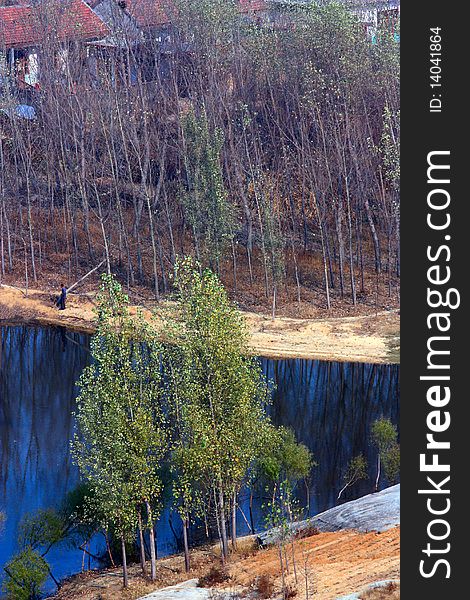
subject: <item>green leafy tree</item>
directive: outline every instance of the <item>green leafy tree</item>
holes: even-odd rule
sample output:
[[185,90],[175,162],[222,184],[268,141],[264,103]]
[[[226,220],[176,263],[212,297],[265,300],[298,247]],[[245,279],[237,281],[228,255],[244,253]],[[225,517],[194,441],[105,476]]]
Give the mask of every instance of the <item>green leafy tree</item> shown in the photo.
[[310,451],[305,445],[296,441],[294,432],[290,429],[283,427],[276,428],[271,426],[269,445],[260,449],[260,455],[258,461],[257,468],[264,479],[279,485],[282,481],[288,481],[293,486],[300,480],[308,477],[312,469],[316,464]]
[[343,477],[343,481],[344,485],[338,493],[337,500],[339,500],[346,489],[361,480],[367,479],[368,477],[367,469],[368,467],[367,461],[363,455],[364,454],[360,454],[354,457],[349,461],[347,469]]
[[112,528],[119,532],[122,547],[124,585],[127,586],[126,541],[132,538],[139,520],[139,506],[145,505],[147,512],[147,524],[150,535],[152,578],[156,577],[154,529],[155,511],[162,489],[159,469],[166,446],[166,433],[164,419],[158,401],[161,390],[161,377],[159,361],[159,347],[152,330],[140,315],[130,316],[127,296],[123,293],[120,285],[112,276],[104,275],[98,302],[98,316],[97,331],[91,343],[93,361],[84,371],[79,382],[80,392],[76,417],[79,430],[73,441],[73,454],[83,476],[90,486],[93,494],[89,497],[88,518],[98,518],[105,531]]
[[[300,505],[294,494],[297,483],[301,480],[305,480],[308,497],[308,480],[313,467],[317,465],[309,449],[303,444],[297,442],[293,431],[284,427],[276,428],[271,426],[269,433],[269,443],[261,449],[256,467],[257,475],[261,483],[267,481],[271,486],[271,498],[267,505],[268,511],[268,526],[274,528],[276,532],[276,540],[280,565],[283,597],[289,598],[290,589],[286,582],[286,576],[289,572],[289,564],[292,565],[295,583],[298,584],[297,560],[295,546],[296,533],[294,523],[305,517],[305,512]],[[287,554],[289,547],[291,555],[290,561]],[[308,512],[309,501],[306,503]],[[265,491],[269,491],[269,484]]]
[[[296,557],[295,544],[297,534],[295,523],[301,519],[303,511],[301,509],[298,501],[294,496],[294,489],[291,481],[285,479],[276,486],[272,499],[267,504],[268,511],[267,524],[273,531],[275,543],[277,547],[281,574],[282,592],[283,598],[287,600],[291,595],[292,590],[286,581],[286,577],[290,572],[290,564],[292,565],[295,583],[298,584],[297,561]],[[288,550],[290,547],[291,559],[288,558]]]
[[192,375],[191,366],[184,352],[178,345],[170,344],[165,349],[163,356],[163,368],[165,375],[165,387],[166,403],[171,424],[171,450],[170,469],[172,477],[172,488],[174,504],[183,524],[183,537],[186,573],[190,571],[190,559],[188,533],[190,522],[190,516],[200,516],[204,500],[201,493],[201,481],[204,473],[202,457],[205,442],[196,439],[191,428],[190,412],[194,409],[193,400],[199,392],[197,384]]
[[307,512],[309,505],[309,488],[308,481],[313,468],[317,465],[310,450],[303,444],[296,442],[294,431],[283,427],[278,428],[271,425],[265,428],[265,435],[260,440],[258,455],[251,472],[250,484],[250,516],[252,527],[255,527],[252,512],[253,495],[255,490],[261,488],[270,493],[273,502],[281,486],[289,485],[293,491],[300,480],[304,480],[307,494]]
[[43,556],[47,553],[50,548],[64,539],[64,522],[60,514],[54,509],[40,509],[34,513],[25,515],[21,521],[19,526],[18,539],[20,547],[26,547],[30,546],[33,550],[43,549]]
[[[57,508],[39,509],[32,513],[25,514],[19,524],[18,529],[18,545],[21,550],[17,556],[18,560],[14,562],[14,568],[21,568],[18,566],[23,564],[25,571],[31,567],[33,578],[36,571],[34,565],[46,568],[48,574],[59,589],[60,583],[55,577],[47,561],[47,555],[53,547],[62,544],[67,544],[74,548],[81,547],[83,541],[89,540],[96,530],[95,524],[87,524],[83,518],[83,514],[86,486],[80,485],[67,494]],[[38,556],[43,562],[34,559],[32,553]]]
[[35,550],[28,546],[11,559],[4,568],[5,572],[7,576],[3,583],[3,589],[9,597],[15,600],[39,600],[42,596],[42,588],[49,574],[49,568],[45,559]]
[[230,501],[232,505],[232,535],[236,544],[236,525],[233,513],[236,509],[236,498],[258,453],[258,440],[260,433],[269,421],[264,408],[268,399],[266,383],[263,379],[258,361],[248,356],[246,325],[241,314],[229,300],[225,290],[216,275],[207,269],[201,273],[190,258],[177,264],[175,279],[177,298],[176,309],[170,317],[170,325],[166,328],[171,334],[171,341],[179,347],[178,365],[173,360],[173,370],[168,372],[168,390],[173,402],[173,412],[179,410],[178,421],[180,425],[177,459],[179,473],[184,471],[184,498],[194,498],[194,487],[189,489],[195,481],[201,482],[206,494],[213,500],[224,559],[228,556],[227,519]]
[[182,200],[186,216],[192,228],[195,242],[198,259],[202,261],[201,243],[204,243],[208,261],[211,268],[219,270],[219,264],[227,246],[233,236],[233,218],[232,209],[229,203],[223,179],[221,163],[221,151],[223,144],[223,131],[218,129],[211,130],[204,110],[198,117],[193,111],[185,117],[183,126],[185,145],[185,166],[187,181],[187,190],[182,195]]
[[375,484],[375,490],[378,491],[378,489],[381,472],[382,463],[390,452],[397,452],[393,450],[397,445],[397,430],[390,420],[385,418],[382,418],[375,421],[372,426],[371,432],[372,442],[377,451],[377,474]]
[[78,548],[82,549],[85,543],[89,542],[99,527],[97,520],[87,519],[85,515],[89,498],[93,494],[88,483],[80,482],[77,486],[68,492],[60,504],[57,510],[63,524],[63,538],[61,541],[74,548]]
[[384,472],[385,476],[389,483],[394,484],[398,481],[400,473],[400,448],[399,444],[395,443],[388,449],[383,458],[383,464]]

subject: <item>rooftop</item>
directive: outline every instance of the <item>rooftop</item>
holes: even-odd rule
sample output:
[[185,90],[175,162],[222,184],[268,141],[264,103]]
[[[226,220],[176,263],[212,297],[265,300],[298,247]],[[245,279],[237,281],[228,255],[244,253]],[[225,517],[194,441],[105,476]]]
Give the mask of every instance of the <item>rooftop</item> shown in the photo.
[[171,20],[172,6],[171,0],[126,0],[125,4],[125,8],[127,12],[136,22],[141,28],[152,27],[156,27],[168,24]]
[[108,33],[108,28],[103,22],[83,0],[45,0],[33,5],[24,3],[8,6],[0,6],[0,47],[17,48],[39,45],[47,41],[82,40],[89,40],[104,36]]

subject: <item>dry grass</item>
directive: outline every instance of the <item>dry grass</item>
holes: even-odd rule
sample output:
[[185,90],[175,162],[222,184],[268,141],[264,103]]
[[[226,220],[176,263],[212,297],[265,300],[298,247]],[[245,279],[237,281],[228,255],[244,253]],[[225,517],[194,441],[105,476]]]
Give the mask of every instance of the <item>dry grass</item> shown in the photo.
[[[312,319],[277,317],[273,320],[270,316],[251,312],[245,312],[246,322],[251,335],[249,343],[253,354],[277,358],[314,358],[328,360],[336,360],[379,363],[390,362],[389,343],[391,332],[399,333],[399,315],[395,312],[389,312],[340,318],[333,317]],[[58,312],[50,297],[55,288],[45,291],[29,289],[27,297],[23,290],[3,284],[0,288],[0,320],[7,324],[17,324],[56,325],[82,331],[93,332],[95,316],[93,296],[69,294],[67,304],[67,310]],[[154,303],[143,300],[144,314],[150,318]],[[135,304],[130,312],[136,312]]]
[[205,587],[209,588],[214,587],[220,584],[226,583],[230,578],[230,577],[225,568],[221,565],[214,564],[210,569],[208,573],[202,576],[199,580],[199,587]]
[[[248,597],[256,592],[260,598],[279,597],[281,590],[281,581],[277,548],[262,549],[243,557],[235,552],[231,557],[226,571],[221,578],[220,558],[214,554],[214,546],[209,549],[198,549],[191,552],[191,571],[188,576],[184,571],[184,556],[174,556],[159,560],[157,568],[158,579],[155,585],[141,577],[139,565],[132,565],[129,570],[130,584],[128,590],[123,590],[120,569],[113,569],[102,572],[81,574],[66,581],[55,600],[134,600],[156,589],[176,584],[189,579],[198,578],[214,586],[216,590],[232,590],[239,597]],[[297,541],[295,547],[298,581],[294,577],[291,557],[289,553],[289,571],[286,575],[287,584],[298,600],[306,600],[306,578],[310,597],[319,600],[329,600],[365,588],[370,582],[399,578],[399,528],[381,534],[371,533],[363,534],[352,531],[322,533]],[[368,600],[394,600],[398,597],[394,589],[388,596],[362,596]]]
[[[277,288],[278,316],[307,319],[352,316],[397,308],[399,301],[399,280],[393,276],[390,295],[387,274],[383,274],[378,283],[374,269],[373,246],[364,239],[363,249],[365,261],[364,286],[363,290],[359,270],[356,266],[357,306],[353,306],[350,294],[348,277],[345,282],[345,294],[342,298],[338,286],[330,289],[331,311],[327,311],[324,289],[323,262],[319,248],[297,252],[297,266],[300,283],[300,302],[298,302],[295,271],[290,250],[285,256],[286,280]],[[57,224],[64,222],[61,210],[44,211],[32,208],[33,230],[42,232],[41,237],[48,242],[35,250],[41,257],[36,264],[38,281],[34,282],[29,272],[30,286],[50,290],[59,290],[62,282],[70,284],[77,280],[95,265],[90,263],[88,252],[88,238],[83,227],[84,219],[76,211],[77,241],[80,253],[76,260],[65,237],[57,228]],[[236,244],[237,279],[235,287],[232,256],[222,261],[220,267],[220,276],[230,295],[245,310],[257,313],[271,313],[271,289],[266,296],[263,253],[258,249],[254,249],[252,257],[252,281],[249,273],[246,249],[240,244]],[[144,243],[141,248],[144,280],[137,280],[129,291],[133,300],[152,297],[153,281],[153,257],[151,245]],[[13,258],[12,272],[6,271],[2,283],[24,286],[24,256],[22,251],[17,250]],[[89,225],[91,246],[96,257],[103,257],[101,224],[92,215]],[[111,243],[110,250],[113,270],[125,285],[128,275],[120,264],[122,256],[115,244]],[[194,253],[191,236],[187,235],[184,239],[176,241],[179,255]],[[129,236],[133,237],[134,214],[132,210],[124,211],[123,216]],[[81,288],[85,291],[95,289],[98,282],[98,274],[94,274]],[[170,240],[162,230],[161,242],[167,256],[169,256]],[[149,230],[144,226],[141,233],[143,239],[150,236]],[[136,265],[136,247],[130,246],[130,252]],[[165,263],[166,275],[171,269],[171,264],[167,259]],[[120,238],[115,230],[111,236],[115,241]],[[333,271],[337,281],[339,273],[336,267]],[[100,184],[108,191],[109,182]]]
[[274,585],[271,575],[265,574],[258,577],[253,586],[261,599],[269,599],[273,596],[274,592]]
[[[259,546],[257,540],[255,536],[247,536],[237,540],[237,546],[236,550],[231,549],[231,555],[234,559],[238,560],[248,558],[252,556],[256,555],[259,550]],[[220,550],[218,547],[216,551],[220,555]]]
[[184,557],[179,555],[157,560],[157,581],[153,583],[142,576],[140,565],[129,565],[129,586],[125,591],[122,586],[122,572],[120,568],[116,568],[99,571],[93,571],[79,574],[66,580],[58,593],[54,596],[55,600],[134,600],[148,594],[156,589],[178,584],[188,579],[205,577],[214,564],[214,561],[219,562],[214,556],[212,552],[204,549],[192,552],[191,563],[191,572],[189,576],[185,573],[184,562]]
[[372,589],[365,592],[360,596],[361,600],[399,600],[400,596],[400,585],[391,581],[387,586],[375,589]]
[[[338,288],[331,290],[331,310],[326,310],[323,277],[323,265],[319,251],[299,252],[297,259],[298,272],[300,279],[300,303],[297,297],[297,286],[291,258],[286,254],[286,280],[278,289],[276,320],[271,319],[271,290],[266,295],[263,258],[261,252],[255,250],[252,257],[253,278],[251,282],[245,248],[237,246],[237,279],[235,287],[232,259],[222,261],[220,272],[221,279],[231,297],[245,313],[252,334],[251,345],[254,354],[261,354],[275,358],[312,358],[366,362],[389,362],[397,359],[399,320],[397,312],[389,312],[398,307],[399,281],[393,279],[390,295],[386,275],[377,283],[372,260],[366,261],[363,289],[357,272],[358,304],[353,306],[348,289],[342,298]],[[7,270],[0,284],[0,321],[7,323],[21,323],[61,325],[83,331],[93,331],[92,299],[99,285],[98,271],[86,279],[79,291],[89,296],[70,296],[67,310],[60,316],[50,301],[50,293],[58,293],[62,282],[71,285],[93,267],[85,250],[88,246],[87,237],[80,226],[77,231],[78,244],[84,253],[75,260],[70,256],[70,249],[61,235],[57,231],[57,224],[63,215],[53,212],[43,213],[33,209],[33,219],[36,230],[41,230],[48,244],[42,248],[36,281],[29,277],[30,289],[27,300],[18,288],[14,297],[8,285],[25,288],[24,258],[21,252],[16,252],[11,272]],[[132,302],[149,308],[154,304],[153,285],[153,260],[151,247],[143,245],[143,279],[126,288]],[[97,257],[102,257],[101,226],[92,219],[90,226],[91,244]],[[113,270],[123,284],[127,284],[127,275],[123,267],[119,267],[119,252],[111,245]],[[178,243],[180,254],[193,252],[192,243],[189,237]],[[133,217],[130,212],[123,216],[130,231]],[[363,249],[366,256],[373,256],[372,247],[365,245]],[[161,244],[166,248],[169,242],[163,235]],[[149,232],[142,231],[143,238]],[[165,270],[172,269],[168,263]]]
[[[309,595],[317,600],[329,600],[365,588],[370,582],[399,578],[399,527],[381,534],[372,533],[362,534],[352,531],[346,531],[331,533],[321,533],[298,541],[295,546],[295,556],[298,580],[296,585],[292,567],[292,557],[288,548],[290,571],[287,575],[287,583],[298,590],[298,598],[305,598],[304,574],[307,570]],[[257,576],[268,575],[272,577],[278,593],[280,589],[280,570],[277,548],[269,548],[260,551],[254,556],[236,563],[230,569],[232,580],[241,585],[249,586]]]

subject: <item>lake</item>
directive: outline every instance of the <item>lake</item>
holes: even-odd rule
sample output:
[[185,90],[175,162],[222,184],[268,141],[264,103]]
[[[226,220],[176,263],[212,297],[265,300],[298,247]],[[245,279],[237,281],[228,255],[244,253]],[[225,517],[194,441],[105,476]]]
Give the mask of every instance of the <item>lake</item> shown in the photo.
[[[89,359],[89,336],[59,328],[1,327],[0,366],[0,509],[7,517],[0,529],[0,568],[17,550],[17,528],[22,516],[37,509],[55,506],[78,483],[78,473],[70,458],[69,445],[74,429],[73,416],[77,391],[75,383]],[[310,448],[318,465],[313,470],[308,490],[301,484],[298,490],[299,499],[304,503],[309,496],[311,515],[335,505],[345,469],[350,459],[362,452],[368,459],[371,478],[348,489],[343,499],[353,499],[372,491],[375,455],[370,443],[370,425],[383,415],[399,425],[399,366],[328,362],[313,360],[276,360],[260,358],[263,370],[276,385],[270,410],[274,423],[293,428],[298,439]],[[47,555],[55,576],[59,578],[81,571],[82,552],[73,548],[57,547]],[[174,530],[179,533],[178,518],[172,520],[173,531],[169,524],[170,513],[166,510],[158,526],[158,551],[160,556],[176,551],[177,546]],[[261,529],[264,523],[262,500],[257,500],[254,511],[256,528]],[[248,531],[243,519],[239,518],[240,534]]]

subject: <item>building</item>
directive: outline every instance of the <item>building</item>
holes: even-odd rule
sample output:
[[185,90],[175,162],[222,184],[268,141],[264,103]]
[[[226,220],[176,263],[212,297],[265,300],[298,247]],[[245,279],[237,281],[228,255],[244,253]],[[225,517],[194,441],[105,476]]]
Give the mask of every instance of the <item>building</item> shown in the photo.
[[[54,64],[47,66],[58,73],[66,71],[70,51],[80,52],[84,59],[73,63],[81,65],[87,64],[87,73],[98,80],[103,72],[114,81],[122,79],[132,83],[140,72],[144,80],[162,78],[169,72],[170,56],[176,52],[187,52],[172,26],[176,9],[171,0],[73,0],[0,0],[0,57],[0,93],[9,81],[22,90],[41,86],[41,55],[47,49],[54,54]],[[262,25],[289,27],[291,10],[317,4],[324,0],[236,0],[242,20]],[[394,30],[399,18],[400,0],[342,0],[359,17],[372,41],[383,24]],[[81,74],[72,74],[72,79],[77,80]]]
[[[369,36],[373,38],[380,27],[386,25],[393,30],[398,22],[400,13],[400,0],[338,0],[353,12],[364,25]],[[282,12],[296,7],[300,8],[318,4],[327,3],[329,0],[264,0],[264,3],[268,5],[272,11]]]
[[172,5],[170,0],[94,0],[94,11],[106,24],[110,32],[106,37],[88,44],[94,55],[100,59],[101,75],[106,64],[106,73],[116,83],[123,80],[134,83],[139,73],[144,81],[165,77],[169,71],[168,57],[174,49],[172,42],[173,38],[172,21]]
[[20,88],[39,88],[45,70],[44,57],[47,53],[49,62],[53,56],[54,68],[57,73],[66,69],[68,53],[73,50],[86,53],[85,43],[100,38],[109,33],[108,27],[83,0],[43,0],[32,4],[19,1],[15,4],[0,6],[0,89],[9,83]]
[[369,36],[374,39],[377,32],[381,27],[386,27],[394,33],[397,33],[397,25],[399,21],[400,13],[400,0],[344,0],[348,6],[357,16],[364,25]]

